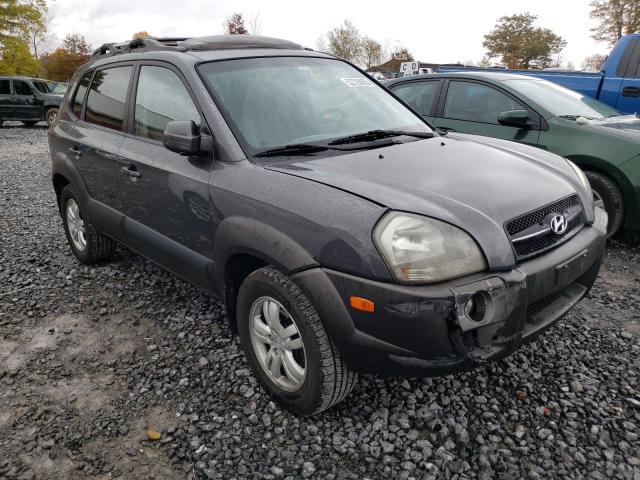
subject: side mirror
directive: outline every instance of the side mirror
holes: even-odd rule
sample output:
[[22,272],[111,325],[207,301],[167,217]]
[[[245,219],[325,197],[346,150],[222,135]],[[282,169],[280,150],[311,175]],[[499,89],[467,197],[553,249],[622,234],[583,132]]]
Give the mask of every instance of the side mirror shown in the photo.
[[197,126],[193,120],[187,121],[172,121],[168,123],[164,131],[164,136],[163,145],[168,149],[176,153],[193,156],[202,154],[210,151],[210,137],[201,135]]
[[498,118],[498,122],[502,125],[507,126],[511,126],[521,128],[528,128],[529,113],[525,110],[513,110],[511,111],[506,111],[499,114]]

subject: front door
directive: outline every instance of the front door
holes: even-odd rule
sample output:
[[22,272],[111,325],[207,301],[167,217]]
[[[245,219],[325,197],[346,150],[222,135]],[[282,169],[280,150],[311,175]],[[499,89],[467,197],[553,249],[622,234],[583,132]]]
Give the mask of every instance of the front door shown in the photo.
[[[463,133],[479,135],[515,141],[532,145],[538,145],[541,118],[538,114],[504,91],[483,82],[464,80],[450,80],[444,88],[446,96],[440,104],[436,117],[432,120],[436,126],[445,130]],[[500,113],[514,110],[527,110],[529,114],[529,127],[525,128],[501,125],[498,121]]]
[[36,121],[40,119],[40,110],[35,93],[29,83],[22,80],[13,80],[13,91],[14,93],[12,102],[13,104],[14,114],[13,118],[19,120],[31,120]]
[[[165,148],[162,142],[165,127],[172,120],[193,120],[199,127],[202,123],[198,108],[178,71],[167,63],[143,64],[139,71],[136,88],[132,94],[132,124],[122,146],[119,163],[119,170],[122,195],[117,208],[129,218],[145,228],[141,229],[134,223],[127,222],[131,235],[158,236],[158,244],[162,246],[156,251],[145,252],[146,256],[163,255],[158,261],[181,275],[180,266],[166,265],[173,253],[164,251],[172,242],[197,254],[199,258],[211,259],[213,255],[210,200],[208,192],[208,183],[212,165],[212,154],[205,157],[179,155]],[[141,243],[147,242],[149,238],[140,238]],[[197,284],[201,278],[191,278]],[[196,264],[200,261],[194,258]]]

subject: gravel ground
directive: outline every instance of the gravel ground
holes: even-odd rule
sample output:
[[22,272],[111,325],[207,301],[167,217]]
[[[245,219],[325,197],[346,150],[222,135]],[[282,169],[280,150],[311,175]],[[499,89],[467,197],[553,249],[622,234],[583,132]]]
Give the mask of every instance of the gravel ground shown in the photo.
[[[114,263],[93,267],[78,265],[67,247],[49,178],[49,162],[45,128],[0,128],[0,478],[193,478],[318,479],[549,478],[640,479],[640,245],[612,242],[601,275],[588,299],[542,338],[505,360],[469,373],[434,379],[386,379],[364,377],[347,400],[330,411],[309,419],[297,419],[270,402],[249,372],[238,343],[224,323],[222,305],[136,255],[120,248]],[[514,395],[518,384],[530,390],[527,399]],[[147,440],[148,429],[162,433],[159,441]]]

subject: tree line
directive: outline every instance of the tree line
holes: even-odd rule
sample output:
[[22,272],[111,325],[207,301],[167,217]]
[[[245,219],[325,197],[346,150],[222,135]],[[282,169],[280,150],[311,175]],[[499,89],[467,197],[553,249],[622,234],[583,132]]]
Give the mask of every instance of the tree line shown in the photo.
[[[15,75],[38,76],[59,81],[68,81],[76,69],[90,58],[92,47],[83,36],[71,33],[64,38],[59,47],[50,52],[40,53],[41,46],[48,37],[47,28],[47,0],[0,0],[0,75]],[[537,16],[528,13],[499,17],[493,29],[485,35],[483,45],[487,53],[480,62],[480,66],[489,66],[497,62],[511,68],[545,68],[561,65],[566,41],[559,35],[548,29],[536,25]],[[392,48],[368,35],[361,34],[357,27],[349,20],[345,20],[317,40],[316,45],[317,50],[330,53],[353,62],[368,70],[399,71],[401,62],[415,60],[406,47],[398,46]],[[612,45],[624,35],[637,32],[640,28],[640,0],[591,0],[590,5],[590,17],[598,23],[591,30],[593,39]],[[242,13],[233,13],[226,18],[222,27],[225,34],[261,34],[262,22],[259,15],[255,15],[246,22]],[[604,55],[594,54],[584,59],[581,67],[586,70],[599,70],[605,59]],[[133,38],[145,38],[151,36],[147,31],[134,33]],[[574,67],[569,61],[568,67]]]

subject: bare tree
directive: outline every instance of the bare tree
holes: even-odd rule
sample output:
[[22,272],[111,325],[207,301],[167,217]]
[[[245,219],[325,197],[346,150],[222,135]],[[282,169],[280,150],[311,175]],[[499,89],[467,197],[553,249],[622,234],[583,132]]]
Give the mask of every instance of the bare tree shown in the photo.
[[361,61],[368,71],[372,66],[376,66],[382,63],[382,45],[378,42],[372,38],[366,36],[361,39]]
[[262,27],[263,25],[262,18],[259,12],[252,15],[249,21],[249,33],[253,35],[260,35],[262,32]]
[[598,72],[602,70],[602,67],[606,59],[606,56],[601,54],[594,54],[585,58],[581,64],[581,68],[586,71],[593,71]]
[[315,45],[315,49],[320,52],[328,53],[328,46],[325,37],[321,36],[316,39]]

